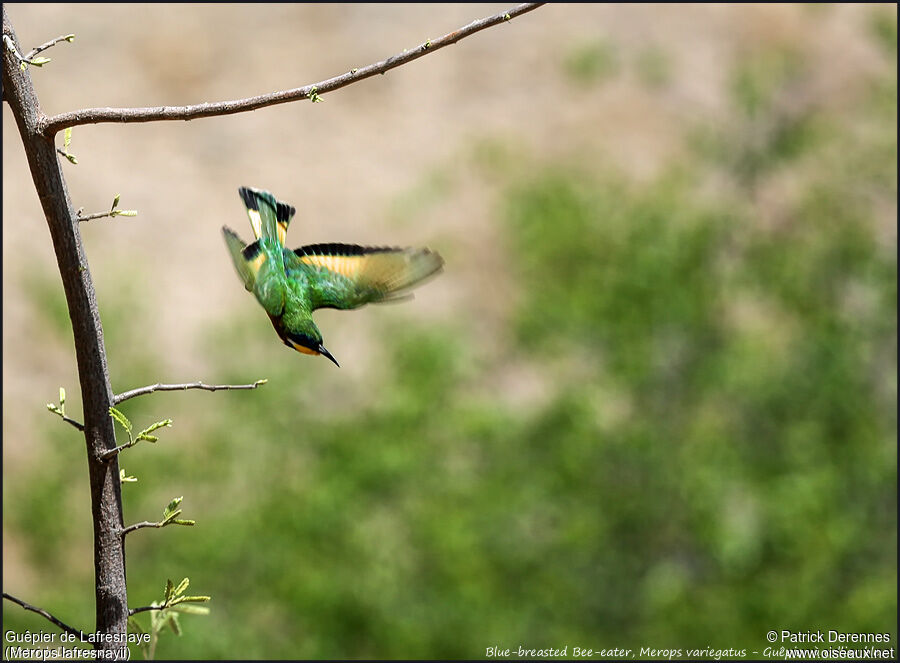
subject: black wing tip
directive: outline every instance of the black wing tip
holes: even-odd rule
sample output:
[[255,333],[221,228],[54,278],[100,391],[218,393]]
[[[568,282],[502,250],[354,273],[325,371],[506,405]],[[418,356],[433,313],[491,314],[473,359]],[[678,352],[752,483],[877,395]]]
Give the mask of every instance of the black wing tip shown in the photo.
[[276,201],[276,221],[280,223],[288,223],[296,212],[296,209],[292,206],[286,203],[280,201]]
[[292,205],[277,200],[275,196],[269,191],[245,186],[241,186],[238,190],[240,196],[246,208],[252,210],[259,211],[259,200],[264,200],[269,206],[273,207],[276,214],[276,222],[288,223],[297,211]]
[[241,199],[247,209],[258,211],[258,205],[257,200],[260,193],[268,193],[251,187],[241,186],[238,190]]
[[248,261],[252,261],[258,255],[263,251],[258,240],[245,247],[242,251],[242,255],[244,259]]
[[293,252],[299,256],[326,255],[335,255],[346,256],[365,255],[377,253],[382,253],[401,252],[409,250],[408,248],[398,247],[371,247],[352,244],[334,243],[320,243],[318,244],[308,245],[295,249]]

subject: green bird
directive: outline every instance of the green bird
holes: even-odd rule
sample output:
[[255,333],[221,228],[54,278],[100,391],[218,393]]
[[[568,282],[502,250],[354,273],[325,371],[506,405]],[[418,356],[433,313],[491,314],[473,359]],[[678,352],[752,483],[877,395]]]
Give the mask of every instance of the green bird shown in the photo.
[[286,346],[305,354],[323,355],[339,366],[333,355],[324,347],[322,334],[312,319],[312,312],[321,308],[349,310],[371,303],[394,301],[410,297],[409,290],[442,269],[443,261],[440,255],[425,248],[379,248],[335,243],[314,244],[291,250],[285,248],[286,233],[295,211],[294,207],[279,201],[269,192],[242,186],[239,193],[247,211],[256,240],[247,246],[233,230],[222,226],[226,244],[240,279],[266,311],[277,333]]

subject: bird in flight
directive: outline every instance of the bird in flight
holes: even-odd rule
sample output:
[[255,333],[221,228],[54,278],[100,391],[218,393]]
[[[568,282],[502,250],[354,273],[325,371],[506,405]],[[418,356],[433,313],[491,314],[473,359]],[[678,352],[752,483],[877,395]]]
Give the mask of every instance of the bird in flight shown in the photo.
[[231,228],[223,226],[223,232],[228,250],[241,281],[266,311],[278,335],[285,345],[305,354],[323,355],[339,366],[333,355],[324,347],[322,334],[311,317],[314,310],[322,308],[349,310],[368,304],[408,298],[411,289],[441,270],[444,262],[440,255],[425,248],[406,248],[366,247],[348,244],[324,243],[304,246],[294,250],[285,248],[286,231],[295,212],[294,206],[278,201],[270,192],[242,186],[238,191],[246,208],[256,240],[247,246]]

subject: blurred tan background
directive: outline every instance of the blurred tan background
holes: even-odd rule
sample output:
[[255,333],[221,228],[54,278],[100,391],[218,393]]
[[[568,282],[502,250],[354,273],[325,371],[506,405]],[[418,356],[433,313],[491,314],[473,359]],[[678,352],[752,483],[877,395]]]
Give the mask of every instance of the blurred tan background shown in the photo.
[[[141,385],[123,382],[119,368],[134,354],[152,351],[152,359],[128,372],[145,382],[224,381],[214,354],[205,351],[220,340],[211,332],[236,316],[247,321],[249,337],[269,346],[245,381],[267,376],[275,362],[290,363],[297,382],[266,385],[267,390],[320,389],[322,410],[337,411],[370,401],[390,357],[372,330],[409,321],[465,325],[477,340],[476,359],[504,352],[510,315],[530,295],[519,288],[507,261],[509,240],[496,220],[505,179],[490,172],[497,144],[504,172],[520,173],[544,163],[589,163],[647,183],[689,156],[685,126],[716,131],[734,124],[731,76],[741,61],[768,48],[791,48],[809,64],[800,83],[780,101],[787,108],[826,107],[838,117],[851,111],[871,78],[890,75],[891,66],[871,36],[872,5],[635,5],[551,4],[390,72],[324,96],[324,104],[293,103],[237,115],[196,121],[75,127],[70,148],[79,164],[63,164],[73,204],[89,213],[101,211],[120,193],[120,209],[138,209],[139,216],[81,224],[102,315],[111,301],[128,322],[108,329],[112,386],[119,392]],[[503,4],[355,4],[203,5],[6,3],[18,39],[26,49],[63,33],[77,36],[45,53],[53,62],[30,73],[46,114],[91,107],[180,105],[239,98],[312,83],[369,64],[509,7]],[[446,256],[445,273],[419,290],[412,303],[348,313],[321,311],[316,318],[342,369],[287,352],[234,273],[220,236],[222,224],[251,235],[236,189],[243,184],[267,189],[299,210],[287,238],[290,246],[326,241],[382,245],[427,245]],[[79,403],[71,336],[55,337],[36,301],[60,284],[51,245],[11,113],[3,106],[3,300],[4,476],[35,472],[60,443],[44,434],[55,422],[44,408],[65,385],[76,419]],[[523,412],[543,405],[554,391],[547,384],[572,377],[538,370],[527,361],[510,361],[482,379],[476,388]],[[8,531],[5,509],[3,563],[5,581],[27,599],[39,592],[52,599],[45,571],[35,568],[16,531]],[[763,179],[754,193],[759,224],[775,224],[798,182],[789,176]],[[90,593],[90,555],[85,506],[79,502],[67,531],[75,582]],[[896,248],[896,197],[878,200],[878,238],[886,252]],[[220,408],[219,394],[197,394],[186,408]],[[730,186],[714,174],[702,186],[712,200]],[[130,570],[140,563],[138,544],[129,550]],[[177,422],[189,436],[193,425],[187,416]],[[85,486],[75,486],[72,495],[83,502]],[[362,648],[362,654],[383,655],[385,650]],[[163,406],[145,416],[165,416]],[[871,128],[853,124],[861,136]]]
[[[240,184],[267,188],[299,209],[288,244],[340,241],[367,244],[453,244],[446,275],[432,283],[403,314],[454,317],[462,307],[474,311],[473,323],[489,327],[516,290],[506,279],[492,215],[492,182],[466,168],[457,168],[483,140],[508,140],[527,157],[598,160],[643,179],[654,176],[684,149],[679,127],[685,120],[715,126],[729,122],[727,75],[734,63],[754,49],[788,42],[816,62],[802,92],[825,104],[859,95],[866,76],[886,66],[864,29],[871,9],[864,5],[836,5],[823,9],[798,5],[580,5],[552,4],[389,73],[326,96],[324,104],[296,103],[205,121],[76,127],[70,149],[80,164],[64,167],[73,204],[89,213],[107,209],[115,193],[121,194],[120,208],[139,210],[139,217],[94,222],[81,226],[100,300],[124,279],[153,286],[141,294],[152,316],[141,321],[142,335],[133,342],[165,347],[167,366],[158,379],[173,382],[215,378],[215,367],[205,365],[194,352],[208,323],[226,312],[254,306],[233,276],[219,233],[223,223],[249,235],[236,189]],[[7,4],[20,43],[34,46],[57,34],[76,33],[75,43],[58,45],[46,54],[54,62],[31,73],[45,114],[89,107],[180,105],[245,97],[315,82],[386,57],[507,7],[501,4],[123,5]],[[59,384],[76,385],[70,349],[41,343],[40,324],[28,307],[18,280],[24,273],[54,274],[52,249],[12,119],[4,109],[4,387],[7,411],[45,416],[35,394],[53,394]],[[371,310],[351,318],[324,310],[326,336],[348,372],[363,373],[371,349],[364,343]],[[603,85],[577,86],[566,73],[566,61],[598,40],[615,48],[617,74]],[[6,455],[29,442],[30,416],[5,417]],[[641,68],[657,52],[667,57],[665,86],[648,85]],[[417,197],[453,176],[454,197],[440,205],[418,205]],[[892,210],[885,210],[885,233],[894,236]],[[112,380],[117,391],[132,387],[117,383],[112,356]],[[260,315],[260,333],[268,333],[266,319]]]

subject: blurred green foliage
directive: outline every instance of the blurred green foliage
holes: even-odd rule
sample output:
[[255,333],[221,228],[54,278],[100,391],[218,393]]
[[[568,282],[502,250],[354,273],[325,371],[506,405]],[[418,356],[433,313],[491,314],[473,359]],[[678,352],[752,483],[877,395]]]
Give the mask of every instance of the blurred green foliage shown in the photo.
[[617,74],[619,70],[619,63],[616,51],[612,44],[602,39],[597,39],[577,46],[570,50],[564,61],[564,70],[572,80],[585,84],[590,83],[601,82]]
[[[123,466],[140,481],[123,486],[128,521],[151,518],[177,493],[198,526],[137,533],[129,538],[129,595],[134,606],[157,600],[166,577],[189,577],[197,592],[212,595],[209,617],[183,619],[184,636],[162,636],[157,653],[163,658],[479,658],[488,646],[697,646],[762,648],[769,628],[830,629],[897,634],[896,235],[887,238],[878,206],[896,199],[896,69],[849,111],[785,103],[802,84],[803,58],[778,48],[746,59],[732,76],[733,122],[701,135],[694,156],[649,183],[586,163],[503,170],[504,159],[491,159],[502,186],[501,218],[519,298],[504,331],[507,347],[485,361],[471,325],[396,324],[383,329],[386,372],[377,390],[360,394],[308,358],[303,380],[257,315],[227,319],[208,345],[226,380],[270,379],[257,392],[164,395],[130,401],[124,408],[137,427],[170,415],[176,424],[157,445],[139,445],[124,454]],[[49,415],[47,431],[65,451],[20,476],[5,477],[5,528],[26,544],[30,560],[53,584],[29,599],[86,626],[93,611],[89,570],[72,570],[70,550],[91,545],[83,507],[70,523],[72,504],[87,502],[81,446]],[[541,395],[526,404],[484,384],[511,367],[524,367],[540,377]],[[112,358],[126,359],[135,312],[102,297]],[[153,379],[151,358],[113,366],[117,384],[134,385]],[[760,189],[789,174],[796,186],[776,209],[760,206]],[[572,73],[594,77],[608,56],[595,49],[572,57]],[[6,629],[45,628],[40,619],[4,604]],[[873,18],[874,35],[896,51],[896,30]]]

